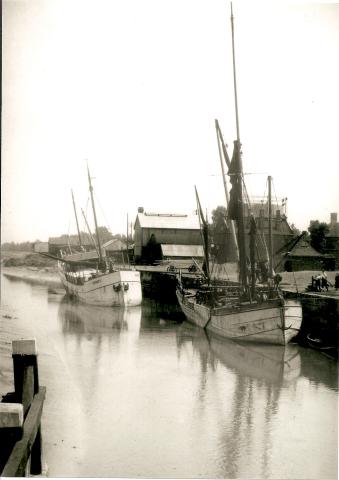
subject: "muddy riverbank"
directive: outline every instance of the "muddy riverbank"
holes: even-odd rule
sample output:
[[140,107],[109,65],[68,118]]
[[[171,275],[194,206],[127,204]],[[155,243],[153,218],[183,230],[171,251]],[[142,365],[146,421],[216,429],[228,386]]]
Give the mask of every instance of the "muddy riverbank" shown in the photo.
[[29,282],[38,284],[45,285],[57,288],[63,288],[56,268],[52,267],[37,268],[37,267],[21,267],[2,267],[2,273],[9,278],[18,279],[24,280]]

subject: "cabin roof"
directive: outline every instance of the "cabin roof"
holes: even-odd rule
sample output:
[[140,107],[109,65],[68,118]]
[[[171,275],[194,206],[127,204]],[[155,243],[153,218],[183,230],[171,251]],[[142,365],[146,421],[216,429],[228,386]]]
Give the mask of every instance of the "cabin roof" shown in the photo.
[[196,230],[200,229],[199,219],[198,215],[172,214],[146,213],[138,213],[137,215],[136,224],[139,223],[140,227],[143,228],[173,229]]

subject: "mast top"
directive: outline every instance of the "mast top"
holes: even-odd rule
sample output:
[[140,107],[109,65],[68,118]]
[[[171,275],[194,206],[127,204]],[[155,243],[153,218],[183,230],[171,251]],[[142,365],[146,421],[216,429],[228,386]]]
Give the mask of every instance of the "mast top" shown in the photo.
[[234,92],[235,108],[236,120],[237,140],[239,144],[240,142],[239,122],[238,105],[237,92],[236,71],[235,52],[234,31],[234,18],[233,14],[232,1],[231,3],[231,19],[232,41],[232,45],[233,67],[233,72]]
[[88,162],[87,163],[87,168],[88,178],[89,186],[89,190],[92,191],[93,189],[91,181],[91,178],[89,169]]

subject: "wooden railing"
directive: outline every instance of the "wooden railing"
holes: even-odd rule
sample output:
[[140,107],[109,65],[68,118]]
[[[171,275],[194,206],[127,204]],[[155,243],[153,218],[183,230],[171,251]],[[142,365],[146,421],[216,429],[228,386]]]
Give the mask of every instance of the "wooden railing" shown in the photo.
[[37,356],[35,340],[21,340],[12,342],[12,354],[15,392],[7,393],[0,404],[0,468],[1,476],[6,477],[37,475],[42,473],[42,451],[41,420],[43,405],[46,393],[46,387],[39,387]]

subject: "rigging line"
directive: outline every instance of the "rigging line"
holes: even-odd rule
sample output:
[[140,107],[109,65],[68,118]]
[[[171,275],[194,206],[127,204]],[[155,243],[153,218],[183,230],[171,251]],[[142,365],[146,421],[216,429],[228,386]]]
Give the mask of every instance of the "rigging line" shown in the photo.
[[[261,252],[259,248],[259,243],[256,238],[255,244],[256,258],[256,262],[257,264],[262,261],[261,255],[260,254]],[[260,241],[260,236],[259,239]]]
[[96,197],[96,201],[99,206],[99,210],[100,209],[105,221],[107,227],[110,231],[111,233],[111,228],[108,221],[106,217],[103,209],[97,195],[95,195]]
[[70,252],[71,255],[72,253],[70,241],[70,231],[71,219],[69,219],[68,229],[67,238],[68,247]]
[[245,200],[247,202],[248,208],[248,213],[250,214],[252,211],[252,205],[250,199],[250,198],[247,187],[245,183],[243,177],[242,180],[243,189]]
[[[86,238],[90,239],[88,240],[88,244],[89,243],[93,241],[93,237],[92,239],[91,234],[88,230],[88,211],[90,199],[90,198],[88,195],[85,211],[85,217],[87,218],[84,218],[84,232],[86,232]],[[94,245],[96,249],[96,246],[95,242],[94,240]],[[87,224],[86,222],[87,220]]]
[[86,217],[88,217],[88,207],[90,199],[91,198],[87,197],[87,201],[85,211]]
[[[86,234],[87,237],[87,227],[86,222],[83,216],[82,215],[83,224],[82,222],[83,228],[83,230]],[[88,196],[86,206],[84,210],[86,218],[87,218],[87,214],[89,199],[89,198]]]
[[228,280],[230,279],[228,271],[226,266],[227,262],[223,263],[225,264],[222,264],[222,268],[225,272],[226,276],[227,281]]

